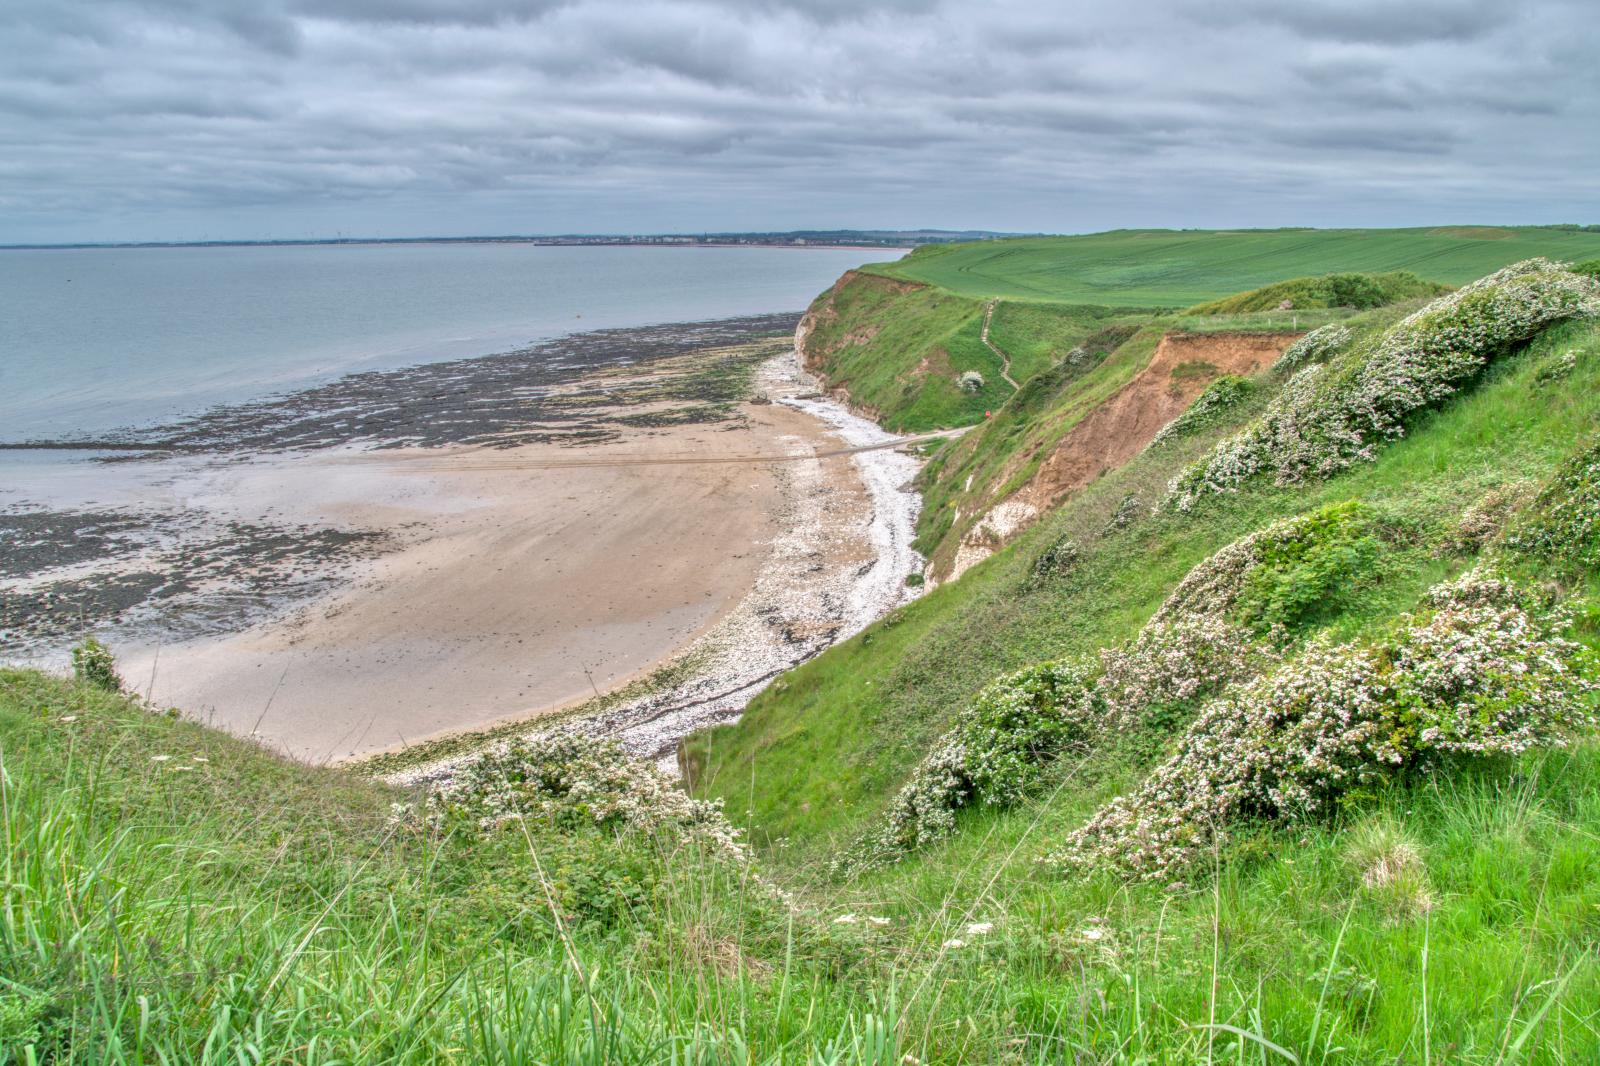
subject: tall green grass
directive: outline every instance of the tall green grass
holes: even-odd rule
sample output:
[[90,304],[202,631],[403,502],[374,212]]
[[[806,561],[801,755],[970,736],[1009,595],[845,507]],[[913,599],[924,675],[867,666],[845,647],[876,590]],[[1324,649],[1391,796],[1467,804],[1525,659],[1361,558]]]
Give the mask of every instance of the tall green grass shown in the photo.
[[[426,836],[397,830],[386,817],[395,792],[336,773],[288,765],[250,746],[74,684],[16,671],[0,674],[0,1062],[17,1063],[874,1064],[996,1062],[1587,1062],[1600,1048],[1595,939],[1600,888],[1587,874],[1600,856],[1600,753],[1590,748],[1402,786],[1334,825],[1237,842],[1203,882],[1169,889],[1062,881],[1032,861],[1068,821],[1116,783],[1116,768],[1065,767],[1051,794],[1017,815],[969,817],[965,834],[920,861],[841,886],[811,867],[787,870],[788,904],[759,886],[754,872],[664,838],[529,823],[487,836]],[[1422,867],[1410,882],[1373,887],[1362,878],[1380,855],[1405,852]]]

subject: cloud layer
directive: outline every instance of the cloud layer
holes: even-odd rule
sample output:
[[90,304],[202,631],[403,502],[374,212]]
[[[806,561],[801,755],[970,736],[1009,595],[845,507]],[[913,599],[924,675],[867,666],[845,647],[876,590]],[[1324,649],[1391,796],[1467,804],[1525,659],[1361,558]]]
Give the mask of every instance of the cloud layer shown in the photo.
[[1419,224],[1452,221],[1600,221],[1600,31],[1586,0],[1418,0],[1401,6],[1381,0],[1137,0],[1089,5],[927,0],[693,0],[11,0],[0,8],[0,241],[773,228],[845,225],[1076,231],[1127,225]]

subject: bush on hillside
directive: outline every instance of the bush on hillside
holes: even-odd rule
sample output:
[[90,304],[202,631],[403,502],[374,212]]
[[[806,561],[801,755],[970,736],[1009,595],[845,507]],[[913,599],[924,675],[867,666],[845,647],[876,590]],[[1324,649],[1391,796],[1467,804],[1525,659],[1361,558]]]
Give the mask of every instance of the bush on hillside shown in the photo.
[[890,805],[883,830],[869,844],[867,859],[873,861],[912,850],[952,833],[956,811],[973,802],[995,805],[1014,803],[1036,779],[1044,766],[1068,749],[1086,743],[1103,725],[1106,710],[1095,690],[1091,672],[1080,664],[1047,662],[1018,672],[989,685],[960,715],[955,726],[938,741]]
[[1119,503],[1117,508],[1108,522],[1104,532],[1108,533],[1128,528],[1147,510],[1142,505],[1141,499],[1137,493],[1127,493]]
[[1571,269],[1575,273],[1584,275],[1598,279],[1600,279],[1600,259],[1594,259],[1574,264]]
[[1076,566],[1080,557],[1080,550],[1074,539],[1063,537],[1050,545],[1036,558],[1030,569],[1027,585],[1030,589],[1041,587],[1054,580],[1069,574]]
[[1433,590],[1428,609],[1407,619],[1385,640],[1336,646],[1315,641],[1301,656],[1207,706],[1183,737],[1178,751],[1129,796],[1116,798],[1073,835],[1056,861],[1078,871],[1108,870],[1134,879],[1169,880],[1204,862],[1231,826],[1248,819],[1292,821],[1319,816],[1402,771],[1456,757],[1488,757],[1565,744],[1576,731],[1595,726],[1593,654],[1564,638],[1565,617],[1537,612],[1508,582],[1474,573]]
[[[1323,556],[1333,553],[1338,545],[1376,533],[1378,520],[1370,509],[1355,501],[1346,501],[1303,514],[1280,519],[1227,545],[1190,570],[1154,614],[1150,626],[1190,616],[1256,617],[1264,612],[1263,601],[1284,602],[1282,625],[1288,622],[1287,602],[1307,604],[1313,597],[1304,593],[1277,593],[1279,584],[1311,584],[1326,592],[1324,579],[1295,571],[1311,557],[1315,571],[1324,571]],[[1246,605],[1240,605],[1247,589],[1252,589]],[[1257,576],[1264,563],[1268,570]]]
[[[1102,650],[1098,672],[1082,664],[1048,662],[1030,667],[991,684],[969,705],[916,768],[890,805],[883,826],[859,853],[842,861],[845,868],[887,861],[952,834],[957,811],[972,804],[1003,806],[1017,802],[1039,779],[1048,765],[1072,750],[1086,751],[1109,736],[1145,729],[1167,730],[1229,684],[1254,676],[1273,660],[1273,654],[1224,617],[1248,568],[1259,560],[1251,538],[1223,550],[1197,567],[1131,643],[1123,648]],[[1034,568],[1057,556],[1076,559],[1077,545],[1065,539],[1043,553]]]
[[1376,274],[1350,272],[1297,278],[1194,306],[1188,313],[1205,315],[1246,313],[1285,309],[1296,310],[1338,308],[1370,309],[1410,299],[1436,296],[1449,291],[1448,286],[1423,280],[1411,272],[1396,271]]
[[78,680],[104,691],[118,692],[123,689],[124,683],[116,667],[114,656],[106,646],[93,637],[89,637],[72,650],[71,656],[74,676]]
[[1558,383],[1570,377],[1577,367],[1577,352],[1570,350],[1549,361],[1535,375],[1535,383],[1542,386]]
[[1280,375],[1288,375],[1314,364],[1323,363],[1343,349],[1354,334],[1348,327],[1335,323],[1311,331],[1288,346],[1273,365],[1273,371]]
[[1301,630],[1338,612],[1373,574],[1381,548],[1377,525],[1370,509],[1353,501],[1325,507],[1309,514],[1273,525],[1256,543],[1258,560],[1242,580],[1234,608],[1244,624],[1259,633]]
[[518,741],[476,757],[455,771],[454,776],[429,794],[423,814],[427,823],[441,827],[466,823],[485,833],[527,818],[557,826],[584,824],[670,832],[708,843],[727,856],[741,859],[746,855],[737,830],[726,821],[720,804],[691,798],[654,767],[628,756],[615,741],[570,734],[542,736]]
[[1510,266],[1434,302],[1386,331],[1376,342],[1358,347],[1325,366],[1310,366],[1292,377],[1261,419],[1174,478],[1169,488],[1168,505],[1186,511],[1205,494],[1232,491],[1259,473],[1272,472],[1281,484],[1331,474],[1361,460],[1371,460],[1379,443],[1403,436],[1406,417],[1453,395],[1493,360],[1558,321],[1600,314],[1600,283],[1537,258]]
[[1164,427],[1152,440],[1149,447],[1154,448],[1214,425],[1220,421],[1223,414],[1235,406],[1248,395],[1252,387],[1250,380],[1241,377],[1226,375],[1213,380],[1186,409]]
[[1508,546],[1544,559],[1568,561],[1600,569],[1600,438],[1584,446],[1567,459],[1508,537]]
[[1447,550],[1469,553],[1480,551],[1501,535],[1517,511],[1530,501],[1537,488],[1534,483],[1523,480],[1515,480],[1494,487],[1464,509],[1451,534],[1440,547],[1440,553]]

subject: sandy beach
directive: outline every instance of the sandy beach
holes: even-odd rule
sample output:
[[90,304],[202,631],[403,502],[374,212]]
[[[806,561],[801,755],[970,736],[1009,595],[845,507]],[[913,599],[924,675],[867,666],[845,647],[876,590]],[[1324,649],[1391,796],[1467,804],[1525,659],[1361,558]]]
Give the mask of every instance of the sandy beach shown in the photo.
[[746,458],[815,447],[823,433],[816,420],[782,405],[752,406],[744,427],[701,426],[631,433],[614,442],[573,449],[552,444],[335,455],[271,461],[227,473],[227,491],[262,502],[300,522],[395,530],[405,546],[360,566],[341,588],[276,621],[220,638],[124,656],[126,676],[158,701],[311,761],[339,760],[500,719],[559,708],[625,684],[684,647],[726,615],[746,595],[766,561],[784,498],[775,464]]
[[[913,594],[904,581],[922,562],[909,547],[918,499],[908,488],[918,462],[895,448],[901,442],[818,395],[785,337],[728,345],[724,332],[692,333],[644,359],[590,366],[541,384],[532,407],[503,404],[486,420],[470,382],[455,389],[476,417],[452,417],[435,402],[398,447],[340,438],[353,390],[345,385],[324,405],[298,400],[291,419],[268,407],[167,431],[171,440],[234,439],[243,425],[253,450],[112,462],[118,497],[102,510],[50,517],[87,546],[81,559],[61,555],[66,538],[38,536],[56,564],[8,585],[11,608],[92,581],[96,596],[131,590],[106,630],[129,686],[153,701],[309,762],[339,762],[380,753],[406,753],[412,773],[441,774],[477,732],[577,728],[617,737],[633,752],[671,766],[678,739],[700,725],[733,717],[774,675],[863,627]],[[119,541],[136,502],[164,548]],[[283,422],[290,439],[321,446],[274,449],[268,428]],[[170,602],[136,596],[177,588]],[[462,426],[453,442],[440,425]]]

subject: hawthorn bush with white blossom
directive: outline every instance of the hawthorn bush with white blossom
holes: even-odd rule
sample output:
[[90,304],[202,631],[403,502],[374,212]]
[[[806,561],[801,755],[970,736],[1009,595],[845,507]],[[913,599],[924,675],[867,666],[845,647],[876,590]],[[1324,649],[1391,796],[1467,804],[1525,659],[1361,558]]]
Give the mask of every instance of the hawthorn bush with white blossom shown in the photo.
[[1273,371],[1281,375],[1296,372],[1310,365],[1325,362],[1345,347],[1353,336],[1353,331],[1348,327],[1334,322],[1311,331],[1288,346],[1273,365]]
[[861,854],[845,859],[844,868],[889,860],[952,834],[957,811],[969,805],[1008,806],[1021,799],[1050,763],[1075,750],[1085,752],[1108,737],[1148,726],[1163,727],[1202,699],[1255,674],[1274,661],[1273,653],[1224,616],[1249,568],[1259,560],[1256,535],[1223,549],[1195,568],[1152,619],[1126,648],[1102,650],[1098,669],[1083,663],[1048,662],[1019,671],[988,686],[919,764],[890,805],[883,828],[869,839]]
[[954,831],[956,811],[972,802],[1003,806],[1017,801],[1049,762],[1071,748],[1086,746],[1104,726],[1106,710],[1091,670],[1082,664],[1046,662],[1004,677],[981,692],[917,767],[889,807],[884,828],[869,841],[866,858],[875,861],[923,846]]
[[1600,439],[1581,448],[1565,462],[1508,538],[1509,546],[1542,558],[1572,561],[1591,567],[1600,567]]
[[1251,392],[1252,384],[1248,379],[1230,375],[1224,375],[1211,382],[1191,404],[1157,433],[1148,447],[1154,448],[1215,424],[1222,414],[1235,406]]
[[1474,572],[1432,591],[1427,610],[1408,618],[1385,640],[1336,646],[1316,640],[1294,660],[1208,704],[1184,736],[1178,751],[1135,792],[1112,801],[1072,836],[1055,861],[1078,871],[1107,870],[1138,880],[1172,880],[1206,859],[1230,826],[1251,818],[1292,821],[1323,815],[1360,789],[1376,786],[1403,769],[1428,765],[1447,758],[1515,755],[1538,747],[1563,746],[1575,732],[1595,726],[1593,655],[1561,635],[1568,622],[1562,614],[1539,611],[1508,582]]
[[747,857],[737,829],[727,822],[720,803],[693,799],[656,768],[627,755],[616,742],[574,734],[552,734],[518,741],[469,761],[447,782],[429,794],[423,815],[427,823],[439,827],[465,822],[484,832],[524,819],[544,821],[556,827],[584,823],[648,831],[664,830],[707,843],[731,858]]
[[1259,473],[1272,472],[1279,483],[1296,483],[1310,476],[1325,476],[1372,456],[1379,443],[1403,436],[1406,417],[1452,396],[1494,359],[1558,321],[1600,315],[1600,282],[1543,259],[1532,259],[1507,267],[1428,304],[1368,343],[1355,345],[1328,364],[1309,366],[1295,373],[1261,419],[1174,478],[1168,491],[1167,505],[1186,512],[1203,495],[1234,490]]

